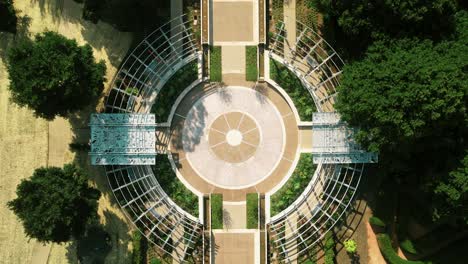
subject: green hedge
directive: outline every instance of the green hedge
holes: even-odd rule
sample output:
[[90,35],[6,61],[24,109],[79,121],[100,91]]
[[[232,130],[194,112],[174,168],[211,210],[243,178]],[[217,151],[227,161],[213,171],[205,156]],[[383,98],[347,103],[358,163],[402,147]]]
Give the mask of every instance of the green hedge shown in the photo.
[[175,73],[166,83],[161,89],[151,110],[156,116],[156,120],[159,122],[164,122],[168,121],[171,109],[180,94],[191,84],[198,79],[198,62],[195,60],[184,66]]
[[391,264],[425,264],[425,262],[419,261],[411,261],[405,260],[398,256],[394,249],[393,249],[390,237],[386,234],[378,234],[377,237],[378,242],[380,250],[385,259]]
[[146,259],[146,249],[147,251],[146,238],[140,233],[141,232],[137,230],[132,232],[132,248],[133,246],[132,253],[132,258],[131,263],[134,264],[144,264]]
[[258,227],[258,209],[259,211],[258,204],[259,200],[258,199],[258,194],[256,193],[251,193],[247,194],[247,200],[246,204],[247,210],[247,228],[250,229],[257,229]]
[[411,240],[407,239],[406,239],[400,242],[400,248],[406,252],[413,254],[418,254],[417,250],[416,250],[415,246]]
[[11,0],[0,0],[0,31],[4,31],[14,33],[16,33],[17,18],[15,10],[13,5],[13,1]]
[[300,196],[307,186],[312,178],[315,171],[316,166],[313,162],[312,154],[308,153],[301,153],[298,163],[293,173],[289,179],[284,186],[271,196],[271,212],[272,216],[277,214],[288,207],[290,205]]
[[325,236],[325,245],[324,249],[325,253],[325,260],[324,258],[325,264],[334,264],[335,262],[335,243],[332,232],[328,232]]
[[156,155],[156,164],[158,165],[152,167],[158,182],[169,197],[178,205],[186,211],[195,216],[199,216],[198,203],[198,197],[188,189],[186,187],[177,177],[173,170],[169,160],[168,155],[162,154]]
[[372,225],[384,228],[386,227],[386,225],[380,218],[373,216],[369,218],[369,223]]
[[211,228],[214,229],[223,229],[223,198],[222,194],[212,194],[211,197]]
[[246,49],[246,80],[249,81],[257,81],[258,74],[257,63],[257,46],[247,46]]
[[213,47],[211,47],[210,58],[210,80],[214,82],[221,82],[222,80],[222,64],[221,59],[222,61],[221,52],[221,47],[217,46]]
[[290,71],[286,67],[270,58],[270,78],[273,80],[287,92],[294,104],[302,121],[311,121],[313,112],[317,112],[316,107],[312,97],[306,88],[302,86],[302,84],[298,78]]

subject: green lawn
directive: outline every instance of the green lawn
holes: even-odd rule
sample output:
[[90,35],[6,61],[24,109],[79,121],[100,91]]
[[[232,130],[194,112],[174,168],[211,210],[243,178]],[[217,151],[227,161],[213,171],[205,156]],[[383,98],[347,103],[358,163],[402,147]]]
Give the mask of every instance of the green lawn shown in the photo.
[[223,229],[223,198],[222,194],[211,194],[211,228],[214,229]]
[[159,93],[156,98],[155,104],[152,106],[151,113],[155,113],[157,122],[164,122],[168,121],[169,116],[171,109],[179,95],[191,84],[198,79],[198,62],[195,60],[178,70],[166,83],[161,89]]
[[273,195],[271,197],[271,215],[273,216],[285,209],[295,201],[302,193],[309,183],[312,178],[315,171],[316,166],[313,162],[312,158],[312,154],[308,153],[302,153],[300,156],[299,161],[293,173],[289,179],[284,186]]
[[212,46],[210,52],[210,80],[214,82],[221,82],[222,80],[222,72],[221,51],[221,47],[217,46]]
[[189,190],[185,186],[177,177],[171,166],[168,156],[164,154],[160,154],[156,156],[156,166],[153,166],[153,170],[158,182],[162,188],[173,201],[183,209],[198,218],[199,213],[198,208],[198,197]]
[[257,65],[257,46],[247,46],[246,49],[246,80],[249,81],[257,81],[258,74]]
[[247,210],[247,228],[250,229],[257,229],[258,227],[258,217],[259,209],[258,205],[259,201],[257,193],[251,193],[247,194],[247,200],[246,204]]
[[311,121],[313,112],[317,111],[314,101],[307,89],[303,87],[299,79],[290,71],[286,67],[270,58],[270,78],[274,80],[279,85],[284,89],[291,98],[297,110],[302,121]]

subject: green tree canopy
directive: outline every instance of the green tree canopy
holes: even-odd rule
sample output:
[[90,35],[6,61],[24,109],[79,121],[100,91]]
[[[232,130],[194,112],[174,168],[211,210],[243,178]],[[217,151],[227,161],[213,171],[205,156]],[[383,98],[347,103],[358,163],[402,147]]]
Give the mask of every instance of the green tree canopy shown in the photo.
[[[446,203],[440,203],[439,208],[459,208],[465,201],[456,197],[460,187],[453,187],[460,182],[460,177],[448,173],[457,167],[467,150],[468,126],[468,82],[467,78],[468,60],[468,13],[463,11],[456,15],[456,26],[454,35],[438,44],[428,40],[404,39],[391,42],[378,41],[371,46],[363,59],[345,66],[335,109],[341,113],[342,118],[352,126],[360,128],[355,138],[369,150],[380,152],[379,173],[391,175],[416,188],[422,188],[430,201],[442,196],[449,199],[437,199]],[[449,184],[450,189],[442,183]]]
[[458,7],[457,0],[357,0],[350,1],[346,0],[310,0],[324,15],[325,25],[329,27],[327,31],[334,32],[333,36],[339,44],[343,42],[348,52],[358,53],[366,48],[371,41],[385,37],[428,36],[432,38],[438,38],[450,29],[453,23],[453,15],[456,11]]
[[76,41],[68,39],[57,33],[51,31],[36,35],[35,41],[27,39],[21,41],[14,47],[8,51],[8,61],[7,68],[9,73],[10,83],[9,88],[12,94],[12,100],[20,106],[27,106],[34,110],[36,115],[48,119],[52,119],[56,116],[65,116],[71,112],[81,109],[88,104],[102,92],[106,68],[103,61],[96,63],[90,45],[78,46]]
[[460,167],[450,172],[448,177],[437,182],[434,190],[435,196],[434,211],[434,215],[436,219],[448,217],[451,218],[461,219],[465,225],[468,225],[468,153],[462,161]]
[[72,237],[77,238],[83,235],[88,225],[97,218],[97,201],[100,196],[100,192],[96,189],[89,186],[86,177],[82,171],[74,165],[68,163],[63,169],[55,167],[44,168],[44,167],[36,169],[31,178],[23,180],[17,187],[16,193],[18,197],[13,200],[8,202],[8,207],[19,217],[28,236],[42,242],[54,242],[59,243],[69,241]]

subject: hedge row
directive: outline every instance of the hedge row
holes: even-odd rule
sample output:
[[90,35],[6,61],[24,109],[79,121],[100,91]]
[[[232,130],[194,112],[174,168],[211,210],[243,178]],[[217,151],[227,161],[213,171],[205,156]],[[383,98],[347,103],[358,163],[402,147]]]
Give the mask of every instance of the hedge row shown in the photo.
[[334,239],[333,234],[332,232],[328,232],[325,236],[325,245],[324,249],[325,253],[325,264],[334,264],[335,262],[335,243]]
[[247,228],[250,229],[257,229],[258,227],[258,211],[259,213],[258,202],[259,202],[258,195],[257,193],[250,193],[248,194],[247,195],[247,200],[246,204],[247,210]]
[[222,80],[222,70],[221,47],[217,46],[213,46],[212,48],[211,46],[210,59],[210,77],[211,81],[216,82],[221,82]]
[[257,81],[258,74],[257,65],[257,46],[247,46],[246,49],[246,80],[249,81]]
[[369,218],[369,223],[372,225],[384,228],[386,227],[386,225],[380,218],[373,216]]
[[142,264],[146,262],[146,253],[147,247],[146,243],[146,239],[138,230],[133,232],[132,237],[132,248],[133,246],[132,254],[132,258],[131,263],[134,264]]
[[425,264],[425,262],[419,261],[411,261],[400,258],[393,248],[392,245],[390,237],[386,234],[378,234],[377,237],[378,242],[380,250],[382,253],[385,259],[391,264]]
[[223,229],[223,198],[222,194],[211,194],[211,228],[214,229]]

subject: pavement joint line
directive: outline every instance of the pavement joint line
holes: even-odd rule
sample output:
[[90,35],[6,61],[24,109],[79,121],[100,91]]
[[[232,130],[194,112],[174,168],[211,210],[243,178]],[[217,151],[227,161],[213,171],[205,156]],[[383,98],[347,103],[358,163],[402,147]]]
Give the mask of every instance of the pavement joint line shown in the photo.
[[230,131],[232,129],[227,119],[226,114],[223,115],[223,116],[229,128]]
[[186,116],[181,115],[177,113],[175,115],[184,119],[186,119]]
[[257,127],[255,127],[251,129],[243,133],[246,134],[247,134],[257,129]]
[[242,140],[242,142],[253,147],[257,147],[258,146],[254,145],[253,144],[248,142],[244,140]]
[[242,123],[245,116],[245,113],[242,113],[241,119],[239,121],[238,125],[236,129],[239,130],[239,128]]
[[287,161],[292,162],[294,161],[290,159],[283,156],[283,160],[284,159]]
[[284,118],[289,116],[293,114],[293,112],[290,112],[282,116]]
[[210,129],[220,133],[224,135],[226,135],[226,133],[212,127]]
[[212,148],[213,148],[224,143],[227,143],[225,139],[224,141],[217,143],[209,147]]

